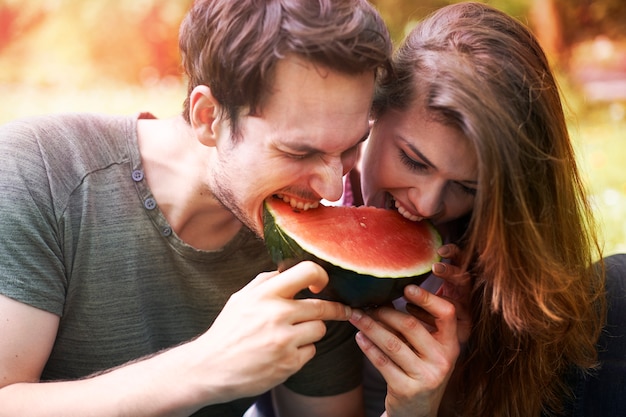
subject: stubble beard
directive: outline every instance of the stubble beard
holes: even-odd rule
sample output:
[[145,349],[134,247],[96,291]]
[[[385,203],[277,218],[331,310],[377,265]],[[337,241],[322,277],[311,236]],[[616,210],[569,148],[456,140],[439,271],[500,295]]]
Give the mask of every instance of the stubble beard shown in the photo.
[[241,208],[241,204],[228,185],[230,183],[227,178],[218,178],[212,182],[210,192],[214,199],[230,212],[247,228],[254,232],[259,238],[263,238],[263,232],[257,229],[256,222]]

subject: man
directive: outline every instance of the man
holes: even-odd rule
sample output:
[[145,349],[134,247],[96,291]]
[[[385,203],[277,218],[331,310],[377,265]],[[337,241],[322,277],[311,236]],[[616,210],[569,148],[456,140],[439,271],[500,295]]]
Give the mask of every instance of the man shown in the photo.
[[190,91],[181,117],[158,120],[145,113],[133,118],[96,115],[58,115],[7,124],[0,131],[0,219],[0,334],[0,416],[188,416],[240,416],[258,395],[288,380],[277,394],[301,415],[353,415],[361,412],[358,368],[347,306],[319,300],[293,300],[294,295],[303,288],[321,289],[328,281],[324,270],[311,263],[301,263],[278,275],[274,268],[261,241],[263,200],[275,194],[302,210],[316,205],[321,199],[336,200],[342,195],[342,176],[352,167],[358,146],[368,133],[368,116],[377,72],[387,65],[391,45],[383,21],[365,0],[216,0],[196,2],[183,23],[179,40]]

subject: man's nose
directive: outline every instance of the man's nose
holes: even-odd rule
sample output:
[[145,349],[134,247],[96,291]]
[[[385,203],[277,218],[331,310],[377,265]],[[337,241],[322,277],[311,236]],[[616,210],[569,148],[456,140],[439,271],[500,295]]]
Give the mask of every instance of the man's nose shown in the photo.
[[343,193],[343,186],[344,164],[341,157],[337,156],[338,157],[327,158],[321,162],[311,179],[310,184],[313,189],[320,197],[329,201],[336,201],[340,199]]

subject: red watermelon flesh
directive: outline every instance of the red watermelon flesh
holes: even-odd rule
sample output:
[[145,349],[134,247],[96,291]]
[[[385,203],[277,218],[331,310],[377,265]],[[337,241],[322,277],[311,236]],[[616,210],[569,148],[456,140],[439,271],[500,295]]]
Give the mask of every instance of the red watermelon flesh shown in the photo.
[[[278,199],[271,199],[266,202],[266,212],[272,217],[276,227],[294,241],[304,250],[323,260],[347,270],[376,277],[410,277],[420,275],[430,271],[432,264],[440,259],[436,251],[441,245],[441,237],[428,221],[414,222],[406,219],[396,211],[371,207],[345,207],[323,206],[305,211],[299,211]],[[267,234],[273,232],[266,226],[266,241],[271,241]]]

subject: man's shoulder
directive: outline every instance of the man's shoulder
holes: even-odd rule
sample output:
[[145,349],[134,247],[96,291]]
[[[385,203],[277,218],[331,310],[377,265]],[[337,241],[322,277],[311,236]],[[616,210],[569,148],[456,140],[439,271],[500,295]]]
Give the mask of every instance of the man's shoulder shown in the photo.
[[89,146],[95,146],[99,143],[109,143],[111,138],[117,138],[128,134],[132,134],[137,118],[128,116],[119,116],[90,113],[61,113],[48,115],[34,116],[14,120],[0,126],[0,146],[27,149],[29,145],[34,146],[43,150],[58,147],[80,147],[81,143],[89,142]]
[[117,158],[128,153],[129,140],[135,137],[137,116],[123,116],[89,113],[65,113],[41,116],[36,116],[14,120],[0,127],[0,154],[6,158],[14,158],[36,156],[53,165],[56,160],[62,163],[74,162],[92,158],[99,158],[107,155]]
[[133,116],[116,115],[100,113],[74,112],[68,112],[66,113],[57,113],[27,116],[15,119],[2,124],[0,128],[3,132],[20,131],[26,131],[35,132],[43,130],[45,131],[59,127],[64,127],[70,129],[92,126],[104,126],[121,122],[125,120],[136,119],[137,115]]
[[111,167],[126,165],[131,161],[139,159],[136,141],[136,117],[78,113],[52,115],[32,117],[16,120],[3,126],[0,130],[0,158],[4,161],[2,182],[13,184],[13,188],[19,187],[22,193],[30,193],[39,189],[43,196],[51,192],[63,206],[71,194],[91,174],[100,172]]

